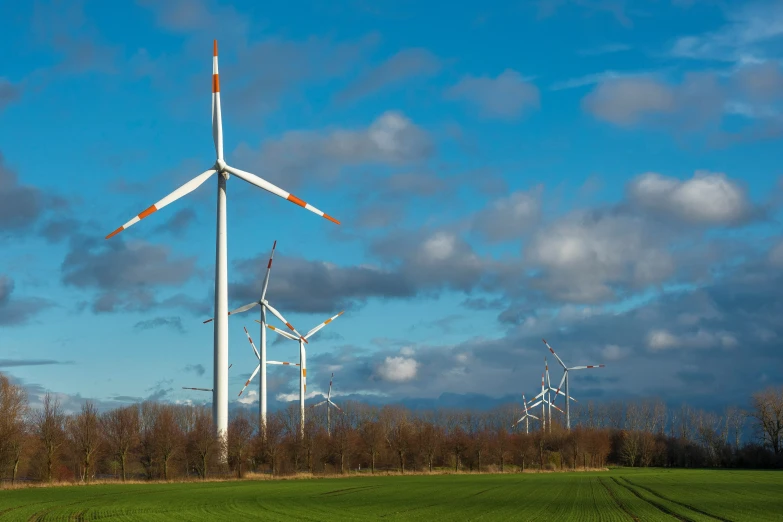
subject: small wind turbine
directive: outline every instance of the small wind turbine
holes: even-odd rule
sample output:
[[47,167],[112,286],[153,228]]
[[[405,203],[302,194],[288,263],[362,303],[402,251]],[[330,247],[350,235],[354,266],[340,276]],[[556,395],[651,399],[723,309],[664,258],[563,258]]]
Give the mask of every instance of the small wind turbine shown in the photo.
[[291,340],[298,341],[300,350],[300,436],[304,438],[305,416],[306,377],[307,368],[306,365],[306,356],[305,345],[307,339],[323,328],[328,324],[344,313],[342,310],[340,313],[328,319],[311,330],[304,336],[296,337],[284,331],[267,324],[266,326],[280,335]]
[[[565,385],[565,396],[570,398],[569,391],[569,383],[568,372],[572,370],[578,370],[598,368],[602,368],[606,365],[591,365],[583,366],[567,367],[547,342],[545,339],[542,339],[544,343],[564,369],[564,374],[560,384],[557,389],[557,393],[559,393],[564,381]],[[570,432],[570,402],[566,399],[566,427]]]
[[333,222],[339,224],[337,220],[260,177],[227,165],[223,153],[223,141],[217,41],[213,41],[212,108],[212,130],[217,162],[212,167],[183,185],[112,232],[105,239],[110,238],[194,190],[217,173],[217,224],[215,278],[215,300],[214,355],[213,418],[217,435],[224,438],[227,434],[228,422],[228,347],[227,244],[226,197],[226,183],[231,174],[244,181],[289,201]]
[[326,405],[327,413],[327,433],[330,437],[330,422],[331,416],[330,414],[331,410],[330,406],[335,408],[342,413],[344,413],[342,409],[337,406],[331,399],[331,392],[333,381],[334,373],[332,373],[330,379],[329,388],[326,400],[314,405],[313,408],[316,408],[322,405]]
[[548,399],[548,391],[545,387],[545,373],[542,373],[541,392],[533,398],[530,402],[536,401],[537,399],[541,399],[530,407],[532,408],[541,403],[542,409],[542,419],[543,417],[542,430],[551,432],[551,414],[547,419],[546,411],[546,407],[550,405],[550,413],[553,406],[557,410],[562,412],[563,410],[552,404]]
[[[265,437],[266,432],[267,410],[267,386],[266,369],[267,359],[266,330],[264,326],[266,323],[266,311],[267,309],[280,320],[293,332],[300,337],[302,337],[291,324],[273,307],[269,303],[265,298],[268,286],[273,259],[276,247],[276,241],[274,241],[270,255],[264,280],[260,299],[228,312],[228,315],[237,314],[249,310],[260,304],[261,328],[261,348],[259,357],[260,361],[259,396],[259,417],[262,433]],[[204,321],[205,324],[211,322],[213,318]]]
[[[529,418],[531,417],[538,420],[540,419],[529,412],[527,403],[524,394],[522,396],[523,400],[524,414],[512,427],[512,429],[515,427],[523,420],[525,421],[526,434],[530,433],[529,432]],[[538,403],[531,405],[531,408],[537,406]]]
[[[244,391],[258,372],[261,370],[263,362],[261,361],[262,357],[259,353],[255,346],[249,333],[245,327],[244,330],[248,338],[250,344],[256,356],[259,360],[259,364],[255,370],[251,375],[240,392],[238,396],[241,396]],[[266,365],[269,365],[299,366],[299,363],[294,363],[278,361],[266,361]],[[266,374],[265,369],[261,374]],[[266,390],[264,386],[264,393]]]

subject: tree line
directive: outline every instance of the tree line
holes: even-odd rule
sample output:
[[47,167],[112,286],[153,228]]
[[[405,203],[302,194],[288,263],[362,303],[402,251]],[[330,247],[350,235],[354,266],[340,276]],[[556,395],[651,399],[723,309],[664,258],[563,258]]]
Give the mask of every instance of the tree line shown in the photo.
[[265,430],[259,430],[258,418],[241,410],[232,416],[226,441],[216,438],[211,411],[207,406],[144,402],[101,412],[88,400],[77,413],[66,414],[56,396],[45,394],[40,408],[30,409],[24,390],[0,373],[0,478],[7,481],[89,481],[99,479],[170,479],[242,476],[248,472],[278,475],[301,473],[329,474],[360,470],[367,473],[385,472],[460,471],[489,472],[600,468],[610,465],[641,466],[783,468],[783,388],[768,388],[753,395],[748,412],[732,406],[719,413],[683,406],[672,410],[659,400],[642,400],[629,402],[589,403],[572,407],[573,430],[567,431],[556,416],[547,432],[532,420],[527,434],[524,422],[511,427],[522,414],[520,405],[511,404],[485,412],[452,410],[412,411],[394,404],[380,407],[345,400],[342,413],[333,410],[328,432],[325,409],[309,409],[303,437],[300,433],[298,405],[294,404],[269,416]]

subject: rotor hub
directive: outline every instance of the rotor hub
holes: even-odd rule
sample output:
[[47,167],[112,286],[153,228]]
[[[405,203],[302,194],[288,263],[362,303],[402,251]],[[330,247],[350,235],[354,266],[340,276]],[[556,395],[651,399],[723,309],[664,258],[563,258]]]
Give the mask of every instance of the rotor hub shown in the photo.
[[229,174],[226,169],[227,165],[225,161],[222,159],[217,159],[217,160],[213,168],[221,175],[227,180],[228,180],[229,176]]

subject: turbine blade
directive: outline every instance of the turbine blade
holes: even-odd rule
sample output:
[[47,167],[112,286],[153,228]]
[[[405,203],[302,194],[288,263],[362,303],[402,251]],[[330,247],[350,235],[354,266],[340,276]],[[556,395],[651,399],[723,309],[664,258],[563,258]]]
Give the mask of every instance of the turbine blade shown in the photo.
[[183,387],[181,388],[187,390],[206,391],[211,392],[214,390],[212,389],[201,388],[191,387]]
[[528,409],[529,407],[531,409],[536,407],[542,403],[542,400],[540,400],[532,404],[528,405]]
[[311,330],[303,337],[307,339],[324,327],[331,322],[340,316],[345,312],[341,310],[341,312],[332,317],[328,319]]
[[560,382],[556,391],[556,394],[560,394],[561,393],[560,391],[563,386],[564,383],[567,375],[567,371],[564,371],[563,377],[562,377]]
[[339,225],[339,221],[291,194],[283,190],[271,183],[255,175],[230,166],[226,166],[225,170],[243,180],[304,208]]
[[253,379],[258,373],[260,369],[260,364],[259,364],[246,382],[244,386],[240,392],[238,396],[241,396],[244,391]]
[[[282,336],[292,340],[297,341],[300,339],[296,337],[283,330],[276,328],[272,325],[266,324],[266,327]],[[256,323],[257,321],[260,325],[260,321],[256,320]]]
[[334,374],[332,372],[330,379],[329,388],[327,398],[327,400],[330,400],[331,392],[332,385],[333,379]]
[[217,159],[223,160],[223,146],[222,119],[220,97],[220,90],[218,64],[218,52],[217,41],[213,40],[213,63],[212,86],[212,115],[213,137]]
[[346,413],[333,402],[330,400],[326,401],[333,406],[339,411],[342,413]]
[[273,247],[270,256],[267,269],[264,280],[261,298],[262,302],[265,298],[267,289],[270,275],[273,259],[274,254],[276,246],[276,240],[274,240]]
[[542,340],[547,347],[564,369],[568,369],[567,368],[563,362],[551,347],[544,338]]
[[109,239],[160,209],[193,191],[206,181],[211,176],[217,172],[213,168],[199,175],[183,185],[133,218],[129,221],[105,237],[105,239]]
[[570,368],[568,369],[571,370],[592,369],[597,368],[603,368],[606,366],[602,364],[600,365],[596,365],[578,366]]
[[260,355],[254,344],[250,335],[246,328],[244,326],[244,330],[246,334],[252,348],[255,354],[260,361]]
[[324,400],[312,406],[312,408],[315,408],[319,406],[323,405],[327,403],[328,402]]
[[308,342],[282,315],[282,314],[273,307],[265,300],[264,305],[268,310],[287,326],[290,330],[296,334],[298,338],[302,338],[306,344]]
[[228,315],[236,314],[241,313],[250,309],[260,304],[256,301],[242,306],[234,310],[228,312]]
[[268,359],[267,364],[278,365],[295,366],[299,366],[299,363],[295,363],[282,361],[269,361]]

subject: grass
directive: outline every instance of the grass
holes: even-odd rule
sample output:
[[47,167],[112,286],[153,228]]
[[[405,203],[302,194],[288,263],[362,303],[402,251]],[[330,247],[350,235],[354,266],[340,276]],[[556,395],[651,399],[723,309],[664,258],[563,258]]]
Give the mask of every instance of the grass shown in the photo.
[[349,479],[229,481],[194,483],[122,484],[19,489],[0,491],[0,520],[238,520],[242,519],[285,520],[461,520],[656,521],[660,520],[713,521],[783,521],[783,472],[704,470],[634,470],[616,469],[606,472],[536,474],[485,474],[358,477]]

